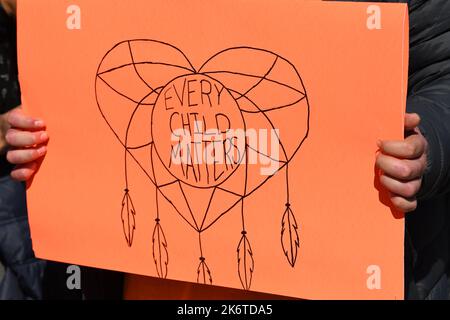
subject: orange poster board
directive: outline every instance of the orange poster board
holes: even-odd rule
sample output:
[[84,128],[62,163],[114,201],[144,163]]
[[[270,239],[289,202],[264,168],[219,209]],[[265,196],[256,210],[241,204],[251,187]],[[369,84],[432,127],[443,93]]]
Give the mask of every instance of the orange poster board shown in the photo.
[[408,27],[407,6],[398,4],[337,3],[283,0],[170,1],[60,0],[21,0],[18,11],[19,63],[24,105],[28,112],[45,120],[51,137],[48,154],[28,194],[33,247],[38,257],[154,277],[302,298],[403,299],[403,216],[390,210],[379,191],[374,165],[378,139],[402,139],[406,93]]

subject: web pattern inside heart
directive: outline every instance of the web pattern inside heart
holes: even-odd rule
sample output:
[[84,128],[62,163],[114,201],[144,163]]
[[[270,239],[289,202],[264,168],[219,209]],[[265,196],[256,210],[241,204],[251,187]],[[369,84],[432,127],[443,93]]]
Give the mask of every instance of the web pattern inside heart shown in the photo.
[[[250,289],[255,266],[255,257],[245,225],[245,200],[273,177],[277,172],[284,171],[286,183],[286,201],[281,220],[281,248],[289,264],[295,266],[300,245],[299,226],[290,202],[289,191],[289,163],[297,153],[308,136],[310,109],[307,93],[301,77],[294,65],[284,58],[268,50],[248,47],[238,47],[226,49],[215,54],[196,70],[184,52],[172,45],[158,40],[126,40],[117,44],[102,58],[95,77],[95,94],[100,113],[124,151],[124,193],[120,212],[126,244],[131,247],[136,227],[136,211],[131,195],[128,169],[131,164],[137,165],[155,191],[156,207],[155,224],[152,239],[152,249],[157,275],[165,279],[168,275],[169,257],[168,245],[162,225],[164,215],[159,208],[160,201],[167,201],[188,227],[198,234],[199,244],[199,261],[196,271],[196,281],[213,284],[212,267],[207,264],[202,243],[202,233],[211,228],[235,207],[240,206],[242,226],[237,246],[237,272],[243,288]],[[194,148],[173,152],[170,134],[172,120],[176,118],[181,125],[196,134],[195,124],[201,123],[205,126],[202,131],[214,126],[218,137],[224,137],[231,127],[245,133],[239,142],[223,139],[219,149],[213,149],[214,154],[223,147],[225,161],[219,165],[208,163],[197,164],[191,161],[195,156]],[[262,130],[272,133],[272,142],[281,152],[275,155],[269,151],[269,147],[249,142],[247,134],[250,130]],[[192,159],[176,166],[166,155],[171,152]],[[277,168],[261,175],[264,166]],[[250,159],[261,159],[260,163],[252,163]],[[236,153],[235,158],[229,156],[231,149]],[[199,203],[191,199],[203,199],[203,203]],[[299,121],[285,121],[292,117]],[[223,132],[217,127],[227,127]]]

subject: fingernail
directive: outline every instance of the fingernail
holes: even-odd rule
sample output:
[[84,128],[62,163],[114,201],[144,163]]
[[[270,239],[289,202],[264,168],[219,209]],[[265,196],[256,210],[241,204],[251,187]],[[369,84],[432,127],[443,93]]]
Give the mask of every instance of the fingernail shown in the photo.
[[35,120],[34,123],[35,126],[38,127],[43,127],[44,125],[44,121],[42,120]]
[[40,141],[44,141],[48,140],[49,136],[48,138],[48,134],[49,133],[45,132],[41,134],[40,137]]
[[46,146],[43,146],[37,149],[37,151],[38,155],[41,156],[45,154],[47,150]]

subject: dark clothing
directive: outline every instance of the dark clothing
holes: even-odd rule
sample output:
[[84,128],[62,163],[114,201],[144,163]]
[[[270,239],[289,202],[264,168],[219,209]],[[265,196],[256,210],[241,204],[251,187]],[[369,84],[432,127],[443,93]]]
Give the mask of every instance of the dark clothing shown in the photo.
[[16,46],[15,35],[16,34],[15,27],[15,20],[7,15],[0,5],[0,114],[4,113],[17,106],[20,105],[20,91],[17,76]]
[[[1,267],[0,282],[0,299],[42,299],[42,279],[45,263],[35,258],[32,248],[26,205],[26,195],[24,183],[13,181],[9,175],[12,167],[6,160],[5,156],[0,155],[0,263]],[[20,93],[17,78],[16,46],[15,41],[15,21],[4,12],[0,5],[0,115],[20,105]]]
[[42,279],[45,263],[35,258],[32,248],[26,207],[25,188],[24,184],[20,182],[14,181],[8,176],[0,177],[0,262],[4,267],[4,273],[0,280],[0,299],[38,299],[42,298]]

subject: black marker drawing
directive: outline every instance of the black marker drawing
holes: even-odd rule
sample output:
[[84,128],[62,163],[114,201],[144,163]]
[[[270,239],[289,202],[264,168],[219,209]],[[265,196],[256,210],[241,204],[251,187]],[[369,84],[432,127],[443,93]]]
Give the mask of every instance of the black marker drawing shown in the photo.
[[[241,229],[236,248],[238,275],[243,288],[250,289],[254,270],[255,258],[245,223],[244,201],[279,171],[285,169],[286,193],[285,209],[281,218],[281,248],[289,264],[294,267],[296,263],[300,244],[298,223],[289,198],[289,164],[308,136],[310,109],[307,94],[300,75],[294,65],[282,57],[268,50],[248,47],[234,47],[218,52],[197,69],[181,50],[170,44],[154,40],[139,39],[120,42],[107,52],[101,61],[96,74],[95,89],[97,104],[102,116],[123,148],[124,166],[124,193],[121,204],[121,216],[124,236],[128,246],[132,246],[136,223],[136,209],[132,199],[129,171],[130,162],[136,164],[154,188],[156,203],[155,223],[152,238],[152,249],[157,275],[164,279],[168,276],[169,248],[164,230],[164,213],[160,211],[160,201],[167,201],[184,222],[198,234],[199,263],[196,267],[196,281],[213,284],[212,266],[208,265],[202,242],[202,234],[234,208],[240,206]],[[251,143],[247,132],[262,129],[269,129],[281,154],[273,155],[267,146]],[[276,169],[265,175],[261,173],[262,165],[251,163],[258,156],[265,164],[276,165]],[[196,199],[205,199],[206,209],[202,212],[196,211],[190,195],[196,193]],[[186,144],[185,150],[172,140],[186,135],[193,137],[193,141]],[[209,152],[214,157],[212,162],[202,161],[202,157]],[[230,135],[231,129],[244,135]]]

